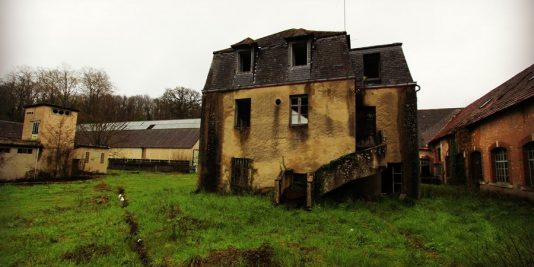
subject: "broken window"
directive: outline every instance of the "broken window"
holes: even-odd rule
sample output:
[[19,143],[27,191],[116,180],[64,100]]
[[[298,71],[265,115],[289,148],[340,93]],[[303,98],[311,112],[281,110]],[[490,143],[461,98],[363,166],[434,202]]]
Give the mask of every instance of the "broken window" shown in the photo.
[[382,179],[382,193],[402,193],[402,163],[388,163],[387,168],[381,173]]
[[40,122],[38,121],[34,122],[32,124],[32,134],[38,134],[39,132],[39,130]]
[[252,68],[252,50],[246,50],[238,52],[238,60],[239,72],[250,72]]
[[290,96],[291,108],[290,125],[307,125],[308,123],[308,96],[306,95],[293,95],[295,96]]
[[153,129],[155,126],[155,124],[152,124],[148,126],[147,129]]
[[233,158],[231,163],[232,167],[231,174],[231,182],[230,180],[232,190],[237,191],[241,191],[250,189],[251,185],[251,175],[252,159],[244,158]]
[[292,66],[304,66],[309,64],[309,51],[310,45],[308,41],[297,41],[292,43],[291,44],[291,60]]
[[530,187],[534,187],[534,142],[529,142],[524,148],[525,153],[526,165],[526,176],[525,174],[526,180],[526,185]]
[[370,54],[365,54],[363,55],[364,75],[367,79],[379,79],[380,77],[380,54],[378,53],[372,53]]
[[86,152],[85,155],[84,162],[86,163],[90,162],[89,161],[90,152]]
[[241,129],[250,127],[251,111],[251,100],[252,99],[249,98],[245,99],[236,99],[235,104],[235,128],[237,128]]
[[357,109],[356,135],[357,144],[357,148],[367,148],[372,147],[378,145],[379,140],[377,140],[376,129],[376,107],[372,106],[365,106]]
[[492,152],[492,156],[494,163],[494,181],[496,182],[503,183],[507,183],[509,182],[508,171],[508,162],[506,153],[506,149],[502,148],[495,148]]

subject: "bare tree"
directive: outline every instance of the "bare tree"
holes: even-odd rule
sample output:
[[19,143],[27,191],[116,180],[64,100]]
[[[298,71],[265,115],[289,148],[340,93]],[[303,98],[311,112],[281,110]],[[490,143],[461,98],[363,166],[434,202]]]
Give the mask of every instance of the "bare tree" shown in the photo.
[[71,125],[65,118],[61,118],[57,125],[48,125],[45,131],[42,131],[41,137],[43,146],[44,146],[43,155],[47,164],[49,173],[55,178],[69,176],[70,164],[70,160],[74,150],[74,141],[75,127],[71,127]]

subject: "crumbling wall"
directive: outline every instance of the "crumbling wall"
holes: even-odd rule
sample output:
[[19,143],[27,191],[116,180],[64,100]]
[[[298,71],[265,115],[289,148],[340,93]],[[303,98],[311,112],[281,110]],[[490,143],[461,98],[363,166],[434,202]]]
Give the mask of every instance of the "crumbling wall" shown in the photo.
[[221,93],[214,92],[212,93],[204,93],[202,99],[201,124],[199,140],[199,158],[198,187],[200,190],[213,191],[217,191],[221,181],[220,172],[221,144],[221,139],[222,131],[221,127],[222,123],[221,118]]

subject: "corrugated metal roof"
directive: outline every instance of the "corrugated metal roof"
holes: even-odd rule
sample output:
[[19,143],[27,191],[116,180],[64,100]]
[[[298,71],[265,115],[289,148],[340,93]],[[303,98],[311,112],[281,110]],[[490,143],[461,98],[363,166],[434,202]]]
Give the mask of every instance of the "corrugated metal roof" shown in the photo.
[[[200,128],[200,119],[182,119],[178,120],[163,120],[141,121],[119,122],[113,123],[121,126],[119,127],[111,127],[114,128],[120,128],[126,130],[134,130],[157,129],[177,129]],[[88,124],[81,124],[82,125],[78,126],[82,128]],[[91,130],[91,127],[87,128]]]
[[431,141],[435,141],[445,136],[452,134],[461,127],[464,127],[480,121],[499,112],[525,101],[533,98],[534,96],[534,72],[534,64],[521,72],[499,86],[466,107],[455,116],[451,120]]

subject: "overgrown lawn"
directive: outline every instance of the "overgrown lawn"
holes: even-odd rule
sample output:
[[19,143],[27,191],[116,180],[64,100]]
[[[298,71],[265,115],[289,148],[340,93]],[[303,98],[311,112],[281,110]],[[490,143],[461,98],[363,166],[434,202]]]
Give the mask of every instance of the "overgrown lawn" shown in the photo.
[[[299,265],[334,266],[375,266],[510,265],[531,264],[534,256],[534,205],[525,202],[502,199],[467,192],[460,187],[442,186],[423,186],[423,199],[416,201],[401,201],[394,197],[385,197],[373,202],[359,201],[341,204],[326,202],[316,204],[312,211],[287,209],[283,206],[274,207],[268,197],[223,195],[204,193],[193,194],[196,182],[195,175],[183,175],[119,172],[103,178],[85,181],[39,185],[0,185],[0,266],[37,265],[57,266],[74,265],[109,266],[150,264],[155,266],[270,265],[294,266]],[[124,188],[128,205],[122,209],[118,196],[118,187]],[[136,229],[132,231],[132,220]]]

